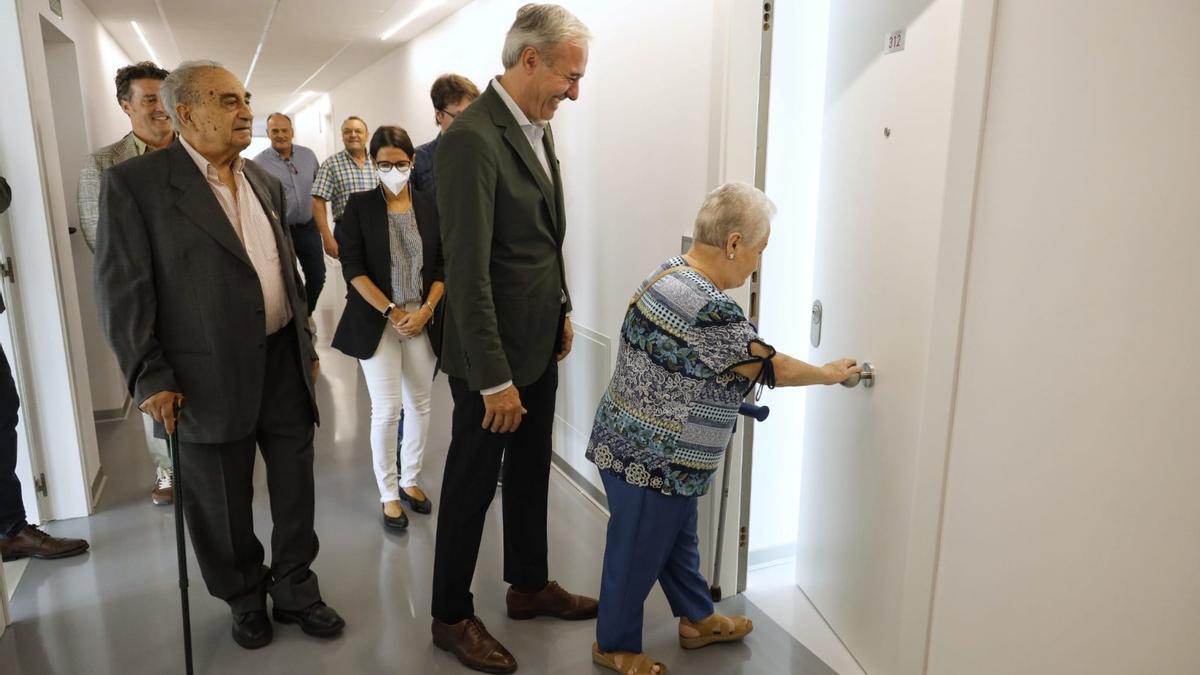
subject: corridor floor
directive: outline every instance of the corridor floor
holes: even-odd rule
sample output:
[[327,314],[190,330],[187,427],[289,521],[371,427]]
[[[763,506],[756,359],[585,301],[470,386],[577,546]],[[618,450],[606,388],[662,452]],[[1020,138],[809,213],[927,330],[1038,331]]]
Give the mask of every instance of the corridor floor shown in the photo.
[[[230,638],[230,618],[226,605],[208,596],[193,558],[189,561],[195,673],[272,675],[286,674],[468,673],[455,659],[431,645],[429,609],[435,525],[445,449],[448,443],[450,402],[444,376],[439,376],[434,405],[434,421],[421,482],[435,502],[433,516],[410,515],[411,525],[405,534],[383,532],[368,445],[370,403],[356,361],[328,348],[333,312],[320,310],[323,369],[318,386],[324,423],[316,438],[317,529],[322,549],[314,565],[326,600],[344,616],[348,625],[343,637],[326,642],[304,636],[296,627],[276,625],[275,642],[260,651],[243,651]],[[46,528],[55,535],[87,537],[93,547],[85,556],[59,561],[34,561],[28,567],[11,604],[14,622],[0,639],[0,671],[3,675],[183,673],[173,510],[149,503],[153,472],[140,435],[140,421],[132,415],[123,422],[99,426],[98,434],[107,484],[94,517],[53,523]],[[745,643],[684,652],[675,641],[675,623],[660,589],[647,602],[645,649],[679,674],[831,675],[833,671],[740,595],[721,602],[719,611],[749,614],[757,628]],[[499,490],[489,515],[473,590],[480,618],[516,656],[522,673],[602,673],[589,659],[595,622],[511,621],[505,618]],[[606,516],[555,471],[550,483],[550,573],[568,589],[594,595],[598,592]],[[261,540],[269,542],[270,524],[262,462],[256,464],[256,525]]]

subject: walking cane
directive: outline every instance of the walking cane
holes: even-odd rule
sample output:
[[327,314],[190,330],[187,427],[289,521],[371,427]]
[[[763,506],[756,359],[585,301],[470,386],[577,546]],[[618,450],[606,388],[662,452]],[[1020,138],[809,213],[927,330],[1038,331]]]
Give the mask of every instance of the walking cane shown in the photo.
[[185,533],[184,528],[183,503],[184,493],[178,439],[178,408],[173,408],[176,427],[174,433],[169,434],[167,441],[172,464],[173,476],[175,525],[178,560],[178,575],[180,591],[186,675],[193,675],[193,664],[190,619]]
[[[729,496],[728,479],[731,463],[732,436],[730,442],[725,451],[721,486],[718,528],[714,561],[714,570],[710,591],[713,601],[718,603],[722,598],[722,592],[720,582],[723,554],[723,544]],[[756,405],[748,402],[742,402],[739,407],[739,414],[753,418],[761,422],[766,420],[770,412],[769,407]]]

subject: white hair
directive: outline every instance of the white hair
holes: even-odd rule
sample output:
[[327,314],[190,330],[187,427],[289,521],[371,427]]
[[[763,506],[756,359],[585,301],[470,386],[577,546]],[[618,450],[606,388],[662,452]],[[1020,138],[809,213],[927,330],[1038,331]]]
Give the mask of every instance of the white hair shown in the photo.
[[506,37],[502,52],[502,64],[505,69],[513,67],[518,61],[526,48],[533,47],[548,64],[552,62],[554,49],[564,42],[584,46],[592,37],[588,28],[577,18],[563,7],[552,4],[526,4],[518,10],[516,18]]
[[776,213],[776,205],[760,190],[746,183],[732,182],[721,186],[708,193],[696,218],[693,235],[695,242],[724,248],[729,236],[735,232],[740,233],[747,244],[758,244],[766,234],[768,225]]
[[197,76],[203,71],[214,69],[226,69],[223,65],[217,62],[209,60],[192,60],[183,62],[172,71],[162,83],[160,93],[163,99],[164,106],[171,118],[176,132],[182,132],[182,126],[178,118],[176,108],[178,104],[193,106],[197,105],[201,99],[200,92],[196,86]]

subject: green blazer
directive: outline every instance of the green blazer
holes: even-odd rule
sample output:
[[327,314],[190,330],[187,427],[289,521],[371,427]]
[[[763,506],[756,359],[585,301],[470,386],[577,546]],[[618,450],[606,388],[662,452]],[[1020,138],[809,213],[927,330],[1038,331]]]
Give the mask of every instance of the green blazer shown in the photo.
[[543,139],[552,175],[547,177],[525,134],[491,84],[442,136],[434,158],[438,186],[437,197],[445,262],[446,305],[440,367],[451,376],[466,380],[470,389],[476,391],[512,380],[518,387],[533,384],[544,372],[561,344],[562,317],[571,309],[562,253],[565,225],[562,184],[549,126]]

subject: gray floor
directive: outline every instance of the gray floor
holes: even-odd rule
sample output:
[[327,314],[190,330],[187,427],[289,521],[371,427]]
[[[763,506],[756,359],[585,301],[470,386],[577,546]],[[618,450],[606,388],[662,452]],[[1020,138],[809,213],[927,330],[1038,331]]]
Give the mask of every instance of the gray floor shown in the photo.
[[[451,656],[431,646],[428,614],[435,518],[449,424],[445,377],[439,378],[432,432],[422,482],[435,501],[435,516],[413,515],[408,533],[397,535],[382,531],[368,445],[369,400],[355,361],[329,349],[324,339],[321,403],[325,423],[317,436],[317,528],[323,547],[315,565],[326,600],[346,617],[348,627],[343,637],[327,642],[306,637],[293,626],[276,626],[276,640],[267,648],[249,653],[232,643],[227,606],[207,596],[193,559],[190,566],[193,637],[197,673],[467,673]],[[140,436],[140,421],[132,418],[99,429],[103,465],[109,480],[95,517],[51,524],[47,529],[57,535],[86,537],[93,545],[88,555],[61,561],[33,561],[18,588],[11,606],[14,623],[0,639],[0,675],[173,673],[184,672],[172,509],[152,506],[148,498],[153,473]],[[676,627],[661,591],[655,590],[647,604],[645,649],[679,673],[830,675],[834,672],[741,596],[719,603],[720,612],[749,614],[757,628],[744,644],[719,646],[685,653],[674,639]],[[474,586],[478,613],[493,634],[515,654],[523,673],[601,673],[589,660],[595,622],[511,621],[504,618],[499,507],[492,505]],[[550,489],[551,572],[568,590],[597,594],[606,517],[555,472]],[[258,466],[256,520],[261,539],[268,540],[270,523],[261,461]],[[322,338],[331,334],[332,312],[321,312]]]

